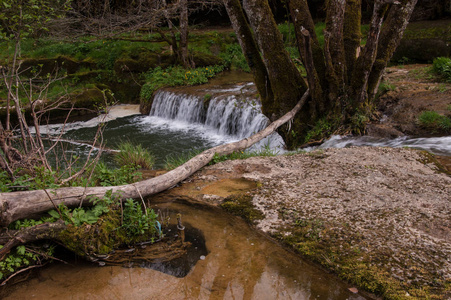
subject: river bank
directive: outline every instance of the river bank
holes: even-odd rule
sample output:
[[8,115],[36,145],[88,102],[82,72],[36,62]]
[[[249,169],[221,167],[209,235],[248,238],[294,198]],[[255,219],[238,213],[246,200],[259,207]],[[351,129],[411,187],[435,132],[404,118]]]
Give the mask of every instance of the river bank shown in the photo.
[[[450,299],[451,295],[451,176],[440,171],[431,155],[416,150],[366,147],[354,147],[343,149],[328,149],[302,154],[264,158],[260,157],[223,162],[205,168],[169,193],[187,195],[218,206],[226,199],[236,201],[246,196],[263,217],[255,222],[256,228],[286,244],[303,256],[319,263],[327,269],[359,287],[391,299]],[[243,212],[251,210],[239,206]]]

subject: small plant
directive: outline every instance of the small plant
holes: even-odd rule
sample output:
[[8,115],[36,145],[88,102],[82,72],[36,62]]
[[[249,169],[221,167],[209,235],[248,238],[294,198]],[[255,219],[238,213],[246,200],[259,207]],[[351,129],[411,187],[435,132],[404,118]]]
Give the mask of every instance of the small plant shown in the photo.
[[185,153],[178,155],[168,155],[166,158],[165,164],[164,165],[164,169],[168,170],[172,170],[182,165],[195,156],[201,153],[204,150],[196,150]]
[[137,169],[140,168],[147,169],[151,170],[155,162],[155,159],[148,149],[143,148],[141,144],[135,145],[129,142],[123,142],[118,147],[120,152],[115,154],[114,158],[117,164],[123,166],[121,165],[126,165],[131,166]]
[[205,103],[211,100],[212,99],[212,95],[208,93],[204,95],[204,103]]
[[418,119],[418,123],[423,127],[432,130],[433,132],[438,131],[450,131],[451,129],[451,120],[449,117],[441,115],[438,113],[434,111],[423,111],[425,112],[421,113]]
[[394,91],[396,89],[396,85],[393,84],[389,82],[385,81],[379,85],[378,91],[378,95],[382,94],[389,91]]
[[141,173],[137,171],[139,169],[135,166],[129,165],[124,165],[117,169],[113,169],[109,167],[103,162],[99,162],[96,166],[93,173],[90,185],[97,186],[109,186],[122,185],[130,183],[135,182],[141,179],[142,175]]
[[147,209],[143,210],[140,204],[132,199],[127,199],[124,205],[123,214],[123,223],[122,228],[126,230],[127,234],[133,236],[138,236],[146,234],[152,236],[152,243],[156,237],[160,238],[162,234],[161,226],[158,220],[157,221],[158,215],[151,209]]
[[432,69],[435,73],[443,77],[446,81],[450,81],[451,83],[451,58],[445,57],[439,57],[435,59],[434,58]]

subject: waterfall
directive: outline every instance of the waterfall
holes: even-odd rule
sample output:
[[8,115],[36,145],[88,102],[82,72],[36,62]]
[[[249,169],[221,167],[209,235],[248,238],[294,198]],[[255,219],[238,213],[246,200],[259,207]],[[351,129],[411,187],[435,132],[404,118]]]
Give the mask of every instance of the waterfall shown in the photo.
[[268,119],[261,112],[261,104],[253,100],[238,100],[235,95],[213,97],[206,105],[203,99],[193,95],[189,95],[174,93],[166,91],[159,91],[156,95],[153,102],[150,115],[166,119],[186,122],[190,124],[200,124],[208,129],[212,129],[218,134],[239,139],[247,137],[265,128],[268,123]]

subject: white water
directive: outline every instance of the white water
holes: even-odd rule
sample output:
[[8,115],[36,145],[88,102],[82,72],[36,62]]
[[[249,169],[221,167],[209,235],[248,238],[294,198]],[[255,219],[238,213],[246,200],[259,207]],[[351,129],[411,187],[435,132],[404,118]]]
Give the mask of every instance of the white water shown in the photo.
[[367,136],[361,137],[339,136],[337,135],[332,137],[321,145],[317,147],[313,147],[306,149],[307,151],[315,149],[336,148],[343,148],[353,146],[363,146],[386,147],[398,148],[402,147],[406,147],[430,151],[431,152],[440,155],[451,155],[451,136],[440,137],[422,138],[399,137],[395,139],[388,139],[376,138]]
[[[236,141],[249,136],[265,128],[269,121],[261,112],[261,104],[251,100],[241,101],[234,96],[220,97],[213,97],[209,102],[208,107],[205,106],[203,99],[192,95],[178,94],[165,91],[159,91],[155,97],[149,117],[141,121],[142,124],[146,123],[159,126],[168,130],[183,130],[194,133],[217,144]],[[262,145],[268,145],[272,148],[282,148],[284,144],[282,139],[278,134],[274,134],[269,138],[259,144]]]

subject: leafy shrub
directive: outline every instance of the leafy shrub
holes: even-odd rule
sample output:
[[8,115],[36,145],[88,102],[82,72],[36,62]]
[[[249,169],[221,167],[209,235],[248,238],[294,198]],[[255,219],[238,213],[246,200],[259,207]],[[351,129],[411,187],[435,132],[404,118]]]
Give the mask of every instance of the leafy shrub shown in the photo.
[[418,119],[418,123],[423,127],[432,130],[433,132],[438,131],[450,131],[451,129],[451,120],[449,117],[441,115],[438,113],[434,111],[423,111],[425,112],[421,113]]
[[451,58],[445,57],[439,57],[435,59],[434,58],[432,69],[435,73],[441,76],[446,80],[451,82]]
[[158,237],[161,237],[161,226],[157,219],[158,215],[151,209],[146,209],[144,212],[140,204],[136,202],[132,199],[127,199],[124,205],[123,216],[123,223],[122,228],[126,230],[127,234],[133,236],[137,236],[146,234],[150,234],[153,240],[158,234]]
[[222,60],[223,60],[225,65],[230,68],[242,70],[246,72],[250,72],[250,69],[247,63],[241,48],[239,44],[233,43],[235,44],[228,44],[226,47],[225,52],[223,52],[219,55]]
[[155,158],[147,149],[143,148],[141,144],[134,145],[129,142],[125,142],[120,144],[118,148],[119,148],[120,152],[114,155],[114,159],[118,165],[125,165],[132,166],[136,168],[152,169],[155,162]]

